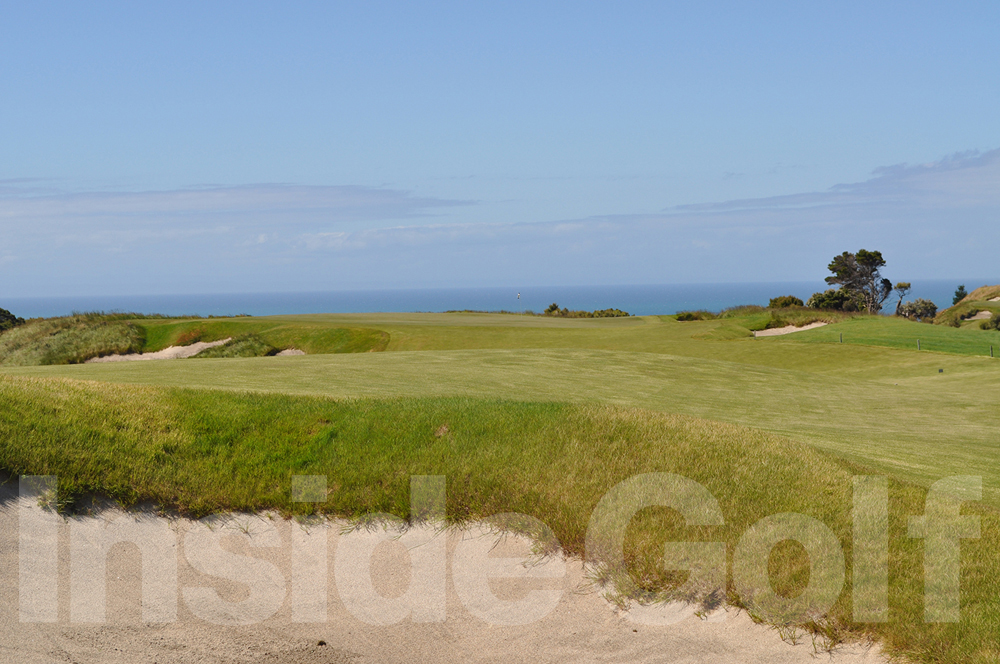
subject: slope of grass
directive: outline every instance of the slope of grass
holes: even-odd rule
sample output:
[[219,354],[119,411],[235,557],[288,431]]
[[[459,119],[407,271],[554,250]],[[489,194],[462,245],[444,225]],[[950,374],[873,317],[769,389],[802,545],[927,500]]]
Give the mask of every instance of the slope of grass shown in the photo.
[[[514,510],[545,521],[568,553],[583,556],[588,520],[599,499],[618,482],[646,472],[676,473],[702,483],[719,501],[726,525],[688,529],[668,510],[645,509],[631,523],[625,545],[628,572],[643,591],[659,591],[685,579],[658,563],[665,540],[726,541],[731,556],[738,538],[758,519],[780,512],[796,512],[818,518],[835,532],[851,561],[851,478],[865,471],[790,440],[743,427],[619,407],[472,399],[345,400],[111,385],[71,381],[0,377],[0,467],[19,473],[58,475],[63,498],[96,491],[127,503],[150,500],[197,515],[217,510],[279,509],[292,514],[313,509],[349,517],[380,511],[409,516],[409,476],[439,473],[447,478],[447,516],[455,522]],[[963,616],[958,624],[924,624],[921,578],[922,542],[905,537],[908,515],[923,513],[924,492],[908,483],[891,482],[891,623],[870,625],[852,623],[850,583],[822,623],[840,634],[869,634],[885,640],[890,648],[928,662],[988,662],[1000,655],[994,636],[1000,629],[1000,530],[997,512],[971,504],[965,511],[981,515],[983,539],[963,542]],[[793,596],[805,581],[806,560],[794,548],[777,548],[771,558],[772,583]],[[291,477],[296,474],[326,474],[331,491],[327,503],[318,506],[290,501]],[[743,602],[729,586],[730,599]]]
[[966,302],[987,301],[996,297],[1000,297],[1000,285],[989,286],[985,285],[984,286],[977,288],[967,295],[962,301]]
[[135,323],[144,327],[146,341],[144,351],[151,352],[175,345],[186,345],[196,341],[214,341],[254,334],[265,343],[280,350],[293,347],[310,354],[367,352],[384,350],[389,344],[389,335],[386,331],[363,327],[334,325],[308,317],[270,317],[264,318],[239,317],[235,318],[142,320]]
[[145,344],[145,337],[143,328],[130,321],[123,315],[88,313],[50,319],[35,319],[0,334],[0,365],[15,366],[73,364],[84,362],[89,359],[106,355],[139,352]]

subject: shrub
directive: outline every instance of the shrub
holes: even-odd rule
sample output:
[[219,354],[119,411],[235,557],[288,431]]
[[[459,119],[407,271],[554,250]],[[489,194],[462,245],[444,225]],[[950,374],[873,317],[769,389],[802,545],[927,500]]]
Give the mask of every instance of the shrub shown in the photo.
[[713,313],[703,310],[699,310],[697,311],[689,311],[677,313],[676,320],[681,321],[711,320],[717,317]]
[[572,318],[594,318],[617,317],[630,317],[629,313],[616,308],[612,308],[601,310],[596,310],[591,312],[580,310],[569,310],[565,307],[560,309],[557,303],[553,303],[544,311],[544,315]]
[[983,321],[980,324],[981,329],[988,330],[995,330],[1000,331],[1000,312],[992,314],[991,318]]
[[809,308],[850,311],[854,311],[857,309],[856,305],[848,292],[843,289],[829,289],[823,292],[814,293],[809,299],[806,304]]
[[18,326],[25,324],[25,320],[22,318],[14,316],[12,313],[4,309],[0,308],[0,333]]
[[801,299],[792,295],[787,295],[774,298],[772,298],[769,303],[768,308],[775,309],[794,307],[800,307],[804,304]]
[[899,307],[899,314],[909,319],[924,322],[930,322],[936,316],[937,310],[937,305],[931,301],[921,298],[915,300],[904,304]]

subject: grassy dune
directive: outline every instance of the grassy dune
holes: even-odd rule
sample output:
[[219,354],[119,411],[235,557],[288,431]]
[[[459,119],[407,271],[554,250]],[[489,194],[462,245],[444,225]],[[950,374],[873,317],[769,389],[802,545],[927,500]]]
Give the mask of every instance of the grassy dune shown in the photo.
[[[719,501],[726,525],[688,529],[670,510],[645,510],[629,525],[625,556],[633,579],[644,592],[664,591],[685,578],[657,564],[662,541],[726,541],[730,556],[739,537],[758,519],[780,512],[797,512],[818,518],[835,531],[851,561],[851,477],[867,471],[786,438],[743,427],[622,407],[481,399],[368,399],[346,400],[0,377],[0,465],[14,472],[58,475],[63,497],[96,491],[129,503],[147,499],[197,515],[218,510],[276,508],[290,513],[317,510],[350,517],[380,511],[407,517],[410,474],[441,474],[447,476],[447,514],[453,522],[513,511],[531,515],[547,523],[567,552],[583,556],[587,522],[600,497],[618,482],[646,471],[676,473],[703,483]],[[1000,542],[1000,515],[992,509],[970,506],[983,519],[983,538],[964,543],[964,614],[959,624],[926,625],[922,620],[921,542],[905,537],[907,516],[923,512],[923,491],[909,483],[891,482],[891,623],[866,625],[852,623],[850,583],[819,627],[838,638],[867,635],[883,639],[896,651],[934,662],[988,662],[1000,656],[993,635],[1000,631],[1000,559],[993,554]],[[798,549],[781,546],[771,558],[772,584],[792,596],[808,580],[807,561]],[[328,501],[321,506],[290,502],[290,487],[293,474],[326,474],[331,490]],[[731,601],[744,601],[728,587]]]
[[227,350],[207,354],[211,357],[255,357],[290,348],[296,348],[308,353],[353,353],[385,350],[389,340],[388,333],[376,329],[338,327],[299,321],[291,324],[265,319],[242,317],[230,319],[170,319],[122,314],[86,313],[51,319],[36,319],[0,335],[0,366],[32,366],[78,364],[93,358],[116,354],[126,354],[158,351],[172,345],[188,345],[197,341],[216,341],[229,338],[239,339],[242,347],[235,349],[227,344]]
[[173,345],[186,345],[195,341],[214,341],[253,334],[268,344],[280,350],[293,347],[311,354],[323,354],[380,351],[386,349],[390,336],[382,330],[353,326],[337,326],[301,318],[284,319],[280,317],[255,318],[251,316],[225,319],[194,319],[180,320],[172,319],[135,321],[144,328],[145,338],[144,352],[158,351]]

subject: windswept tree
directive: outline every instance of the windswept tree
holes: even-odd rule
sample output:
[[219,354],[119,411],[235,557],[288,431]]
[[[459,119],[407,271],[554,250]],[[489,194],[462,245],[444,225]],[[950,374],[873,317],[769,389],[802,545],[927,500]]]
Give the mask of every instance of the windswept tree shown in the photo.
[[882,307],[893,291],[893,286],[891,281],[882,277],[879,269],[887,264],[879,251],[868,251],[861,248],[856,254],[847,252],[835,257],[827,267],[834,274],[826,278],[827,284],[840,285],[842,290],[846,291],[859,309],[872,314],[880,312]]
[[904,298],[911,289],[911,282],[898,282],[893,289],[898,298],[895,312],[898,317],[901,313]]
[[964,299],[968,294],[964,284],[959,285],[955,292],[953,299],[953,305],[956,305]]

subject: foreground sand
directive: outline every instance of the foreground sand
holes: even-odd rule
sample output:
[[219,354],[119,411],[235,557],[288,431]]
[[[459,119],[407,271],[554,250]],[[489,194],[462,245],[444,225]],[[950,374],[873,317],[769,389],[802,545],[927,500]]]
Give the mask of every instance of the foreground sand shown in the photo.
[[[42,512],[36,499],[18,498],[16,480],[0,487],[0,660],[30,664],[63,662],[252,663],[429,662],[614,662],[811,663],[870,664],[886,662],[877,650],[854,645],[816,654],[807,635],[796,646],[782,641],[774,629],[754,624],[743,611],[720,609],[704,620],[692,615],[675,624],[649,627],[618,611],[587,584],[581,563],[555,557],[525,569],[532,578],[489,582],[495,596],[518,601],[530,590],[564,591],[549,615],[525,625],[493,625],[470,612],[456,590],[454,570],[457,546],[478,546],[490,556],[527,554],[527,541],[507,537],[494,549],[498,537],[480,530],[415,533],[418,538],[446,537],[449,570],[444,621],[419,623],[407,618],[394,625],[369,625],[347,610],[338,589],[350,584],[337,577],[337,551],[371,534],[346,533],[330,522],[308,526],[264,515],[215,520],[212,527],[224,536],[223,549],[271,563],[294,591],[312,597],[313,605],[298,603],[297,620],[312,619],[325,612],[324,622],[298,623],[287,596],[270,617],[254,624],[231,626],[215,624],[193,614],[184,595],[196,587],[212,588],[224,602],[240,603],[251,612],[262,609],[242,582],[197,573],[179,550],[177,619],[157,624],[142,621],[140,556],[134,544],[115,544],[107,559],[106,621],[91,624],[71,621],[70,610],[92,610],[98,593],[83,591],[93,579],[76,569],[77,598],[70,600],[70,529],[92,541],[114,523],[136,523],[138,518],[178,534],[178,549],[189,542],[184,533],[204,526],[188,520],[141,517],[111,509],[90,517],[58,519],[58,616],[55,622],[22,623],[18,612],[33,601],[19,602],[19,517],[28,523]],[[410,584],[409,558],[422,556],[419,547],[406,548],[398,542],[380,544],[371,560],[371,581],[382,596],[401,596]],[[288,544],[291,539],[330,548],[310,584],[295,586]]]

